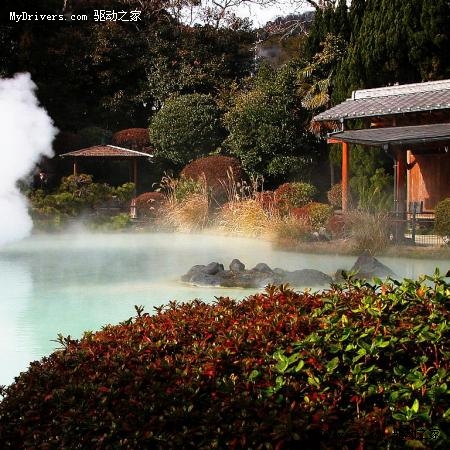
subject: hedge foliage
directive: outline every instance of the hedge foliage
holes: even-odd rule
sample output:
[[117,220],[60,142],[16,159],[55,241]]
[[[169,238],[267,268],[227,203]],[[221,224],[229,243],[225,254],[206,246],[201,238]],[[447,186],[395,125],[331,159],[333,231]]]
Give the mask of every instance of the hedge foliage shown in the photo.
[[[178,448],[195,449],[232,448],[248,449],[377,448],[448,448],[450,417],[450,315],[449,310],[450,284],[436,274],[417,281],[385,282],[375,286],[350,281],[320,293],[305,292],[297,293],[284,286],[268,286],[264,292],[253,295],[239,302],[223,296],[210,305],[197,300],[187,303],[172,302],[149,315],[136,306],[137,316],[115,326],[109,325],[95,333],[89,332],[79,341],[59,336],[60,350],[34,363],[3,391],[0,406],[0,440],[6,448],[103,449],[149,449]],[[410,434],[397,434],[405,426]]]
[[150,145],[149,130],[145,128],[132,128],[128,129],[121,130],[113,134],[112,139],[112,143],[118,146],[144,152],[148,151],[150,154]]
[[241,183],[246,177],[241,164],[237,158],[223,155],[212,155],[195,160],[185,166],[181,172],[181,177],[188,179],[199,180],[205,178],[207,186],[211,193],[218,202],[222,203],[226,200],[227,194],[232,188],[231,184],[236,183]]
[[443,236],[450,235],[450,198],[445,198],[447,199],[441,201],[436,205],[435,214],[435,232]]
[[311,184],[304,182],[288,182],[280,185],[275,191],[275,198],[280,211],[285,214],[289,213],[292,208],[297,208],[302,207],[311,202],[317,194],[317,189]]

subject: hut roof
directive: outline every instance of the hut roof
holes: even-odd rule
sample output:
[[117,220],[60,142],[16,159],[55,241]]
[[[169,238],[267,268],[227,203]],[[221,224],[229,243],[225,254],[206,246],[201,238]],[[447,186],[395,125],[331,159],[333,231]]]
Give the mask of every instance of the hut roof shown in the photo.
[[145,153],[120,147],[111,145],[97,145],[91,147],[70,152],[59,155],[63,158],[66,157],[78,158],[91,157],[97,157],[126,158],[134,158],[138,157],[153,158],[152,154]]
[[339,121],[345,119],[353,119],[380,116],[388,116],[416,112],[433,111],[446,109],[450,109],[450,80],[437,81],[421,83],[417,83],[354,91],[351,98],[319,114],[313,118],[313,121],[319,122],[326,121]]
[[366,129],[350,130],[330,134],[329,138],[339,141],[374,146],[406,145],[411,146],[418,145],[422,145],[435,142],[450,142],[450,123],[443,123],[439,124],[430,124],[413,126],[391,127]]

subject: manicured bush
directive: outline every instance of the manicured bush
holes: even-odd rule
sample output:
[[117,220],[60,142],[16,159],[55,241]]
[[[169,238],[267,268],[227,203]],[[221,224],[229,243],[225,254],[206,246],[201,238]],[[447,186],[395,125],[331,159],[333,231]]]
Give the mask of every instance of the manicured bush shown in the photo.
[[[167,448],[224,449],[403,448],[418,445],[411,435],[424,427],[426,439],[420,442],[422,449],[449,447],[450,391],[448,383],[450,344],[450,315],[448,304],[450,285],[436,275],[426,280],[385,283],[373,286],[360,282],[348,282],[320,293],[305,292],[297,293],[285,287],[268,286],[264,292],[250,296],[239,302],[223,297],[210,304],[196,300],[157,308],[154,315],[145,314],[137,307],[137,316],[116,326],[108,325],[97,333],[87,332],[80,341],[59,336],[60,349],[22,372],[12,385],[3,390],[0,406],[0,440],[5,448],[163,449]],[[406,424],[411,434],[394,434]],[[437,439],[430,438],[433,426]]]
[[158,192],[146,192],[136,197],[136,211],[139,218],[154,218],[158,217],[161,212],[161,206],[165,203],[166,199],[162,193]]
[[450,198],[441,201],[436,205],[435,212],[435,226],[434,228],[436,233],[443,236],[447,236],[450,235]]
[[224,203],[227,199],[227,195],[230,190],[230,184],[235,183],[241,183],[246,177],[241,165],[238,159],[233,157],[220,155],[213,155],[195,160],[184,167],[181,172],[181,177],[187,179],[198,180],[204,177],[208,188],[215,201],[220,204]]
[[342,207],[342,186],[341,182],[336,184],[335,183],[327,193],[327,197],[329,202],[334,208],[339,209]]
[[132,128],[119,131],[113,134],[112,138],[112,142],[114,145],[122,147],[139,151],[152,153],[151,149],[152,150],[149,137],[149,130],[145,128]]
[[300,208],[294,208],[291,210],[291,214],[296,217],[307,222],[312,228],[316,230],[326,225],[333,213],[333,206],[326,204],[313,202],[307,204]]
[[275,196],[277,204],[281,212],[285,214],[289,213],[292,208],[301,207],[311,202],[313,198],[317,195],[317,191],[315,187],[309,183],[299,182],[291,182],[280,185],[275,191]]
[[155,114],[149,127],[150,139],[156,150],[156,155],[169,160],[176,164],[184,165],[193,160],[213,152],[221,143],[224,137],[224,130],[221,124],[219,109],[211,96],[196,93],[176,96],[167,100],[159,111]]

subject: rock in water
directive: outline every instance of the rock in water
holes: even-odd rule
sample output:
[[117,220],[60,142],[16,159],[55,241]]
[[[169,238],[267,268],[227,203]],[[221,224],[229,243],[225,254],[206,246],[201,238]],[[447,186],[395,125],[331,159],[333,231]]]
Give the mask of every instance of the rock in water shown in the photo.
[[356,277],[362,279],[372,279],[375,277],[381,278],[392,277],[396,276],[394,272],[390,268],[379,261],[374,257],[368,254],[364,254],[359,256],[357,260],[351,269],[351,272],[356,272]]
[[245,270],[245,265],[237,259],[233,259],[229,266],[231,270],[224,270],[224,266],[216,262],[212,262],[207,265],[194,265],[186,274],[181,277],[181,280],[199,286],[220,286],[227,287],[260,288],[270,284],[279,284],[288,283],[293,286],[323,286],[332,282],[332,278],[324,273],[317,270],[307,269],[297,270],[292,272],[277,268],[272,270],[266,263],[259,263],[253,268],[249,270]]
[[317,286],[330,284],[333,280],[330,276],[320,271],[312,269],[304,269],[300,270],[296,270],[291,272],[285,271],[283,283],[288,283],[294,286]]
[[245,266],[242,262],[237,259],[233,259],[229,267],[232,272],[241,272],[245,270]]

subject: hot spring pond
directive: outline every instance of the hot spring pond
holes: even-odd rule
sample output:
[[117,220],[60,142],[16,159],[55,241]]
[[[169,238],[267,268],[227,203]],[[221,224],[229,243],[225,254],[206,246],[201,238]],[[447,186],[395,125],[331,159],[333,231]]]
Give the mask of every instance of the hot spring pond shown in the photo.
[[[109,323],[116,324],[135,315],[134,305],[143,305],[146,312],[152,313],[154,306],[166,304],[171,300],[186,301],[198,298],[211,303],[217,296],[228,295],[237,299],[244,298],[256,290],[192,287],[180,283],[178,278],[194,264],[206,264],[212,261],[223,263],[226,268],[233,258],[238,258],[249,268],[263,261],[273,268],[278,267],[289,270],[308,268],[317,269],[331,275],[339,268],[351,268],[356,258],[339,256],[300,254],[273,250],[268,242],[249,239],[167,234],[65,234],[61,235],[37,235],[0,249],[0,384],[10,384],[20,372],[27,369],[29,362],[49,354],[59,345],[54,341],[59,333],[79,338],[86,329],[94,331]],[[424,273],[433,273],[436,266],[443,271],[448,269],[446,261],[379,258],[383,263],[389,266],[401,277],[415,277]]]

